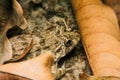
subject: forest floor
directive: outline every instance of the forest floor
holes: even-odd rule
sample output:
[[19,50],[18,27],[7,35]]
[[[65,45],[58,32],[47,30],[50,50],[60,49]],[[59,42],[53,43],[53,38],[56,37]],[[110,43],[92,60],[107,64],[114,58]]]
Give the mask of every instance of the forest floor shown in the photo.
[[23,31],[24,30],[16,29],[17,28],[12,29],[13,31],[13,33],[8,33],[9,38],[12,45],[13,51],[13,59],[20,55],[30,43],[33,38],[33,46],[29,53],[25,56],[23,60],[24,60],[36,57],[37,56],[45,51],[52,51],[55,56],[55,61],[53,66],[52,67],[52,71],[56,77],[56,80],[58,79],[61,80],[79,80],[79,74],[85,72],[89,74],[91,74],[91,73],[87,59],[85,54],[84,49],[80,40],[80,36],[78,28],[72,9],[72,7],[69,0],[39,0],[39,3],[31,2],[29,4],[27,15],[27,19],[28,25],[27,29]]

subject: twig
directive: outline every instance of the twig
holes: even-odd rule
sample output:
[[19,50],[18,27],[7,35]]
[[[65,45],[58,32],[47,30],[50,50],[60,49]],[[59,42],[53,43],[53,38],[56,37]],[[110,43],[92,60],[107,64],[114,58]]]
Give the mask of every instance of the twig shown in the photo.
[[12,59],[8,61],[4,62],[6,63],[9,63],[18,61],[22,59],[26,56],[33,46],[33,39],[32,39],[29,46],[25,49],[21,55],[14,59]]

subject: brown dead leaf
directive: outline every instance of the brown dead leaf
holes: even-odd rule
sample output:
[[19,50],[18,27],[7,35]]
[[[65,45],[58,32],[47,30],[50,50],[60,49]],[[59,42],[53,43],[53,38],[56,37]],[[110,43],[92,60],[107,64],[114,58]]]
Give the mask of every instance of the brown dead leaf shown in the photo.
[[7,79],[12,80],[32,80],[30,79],[29,79],[16,75],[8,73],[0,72],[0,80],[9,80]]
[[21,6],[17,1],[18,0],[13,0],[13,14],[12,18],[14,23],[12,24],[14,25],[18,25],[21,29],[25,29],[27,27],[27,23],[26,20],[23,15],[23,10]]
[[83,73],[84,74],[80,74],[80,80],[120,80],[120,77],[110,76],[91,76],[87,74]]
[[6,35],[7,31],[13,27],[15,25],[21,26],[20,27],[21,29],[25,29],[26,27],[26,21],[24,17],[23,16],[23,11],[20,5],[17,1],[18,0],[7,0],[9,1],[5,0],[0,0],[0,64],[2,64],[6,61],[12,58],[12,48],[10,43]]
[[0,44],[0,64],[4,63],[4,61],[6,61],[12,58],[12,48],[10,43],[8,39],[6,38],[8,37],[4,37],[4,40],[3,38]]
[[[52,52],[48,51],[45,52],[38,56],[34,58],[24,61],[15,63],[11,63],[3,65],[0,65],[0,72],[3,72],[17,75],[28,78],[32,80],[54,80],[53,77],[53,76],[51,72],[51,67],[54,61],[54,56]],[[17,80],[19,79],[14,79],[15,76],[14,75],[12,79],[9,80]],[[3,80],[5,80],[4,78]],[[0,79],[1,80],[1,77]]]
[[119,24],[120,26],[120,0],[103,0],[104,3],[112,8],[115,12],[117,16]]

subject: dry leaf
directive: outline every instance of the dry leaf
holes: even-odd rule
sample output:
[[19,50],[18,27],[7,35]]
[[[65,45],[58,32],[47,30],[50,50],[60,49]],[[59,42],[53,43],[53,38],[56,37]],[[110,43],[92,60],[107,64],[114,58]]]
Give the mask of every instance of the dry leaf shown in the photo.
[[84,74],[80,74],[80,80],[120,80],[120,77],[110,76],[91,76],[87,74],[83,73]]
[[6,61],[12,58],[12,48],[10,43],[6,35],[7,31],[10,29],[15,25],[21,26],[20,27],[21,29],[25,29],[26,27],[26,21],[24,17],[23,18],[23,13],[22,9],[20,5],[17,1],[18,0],[7,0],[9,1],[4,0],[0,0],[0,22],[1,20],[0,25],[0,64],[2,64]]
[[53,77],[52,73],[51,72],[51,67],[54,61],[54,57],[53,53],[52,53],[49,51],[47,51],[47,52],[40,55],[34,58],[24,61],[15,63],[11,63],[3,65],[0,65],[0,72],[4,72],[13,74],[28,78],[32,80],[54,80]]
[[4,61],[6,61],[12,58],[12,48],[10,43],[8,39],[6,38],[8,37],[3,37],[5,38],[1,40],[3,41],[0,43],[0,64],[4,63]]
[[0,80],[9,80],[7,79],[12,80],[31,80],[20,76],[19,76],[7,73],[1,72],[0,73]]
[[21,29],[25,29],[27,27],[27,23],[26,20],[23,15],[23,11],[21,5],[15,0],[13,0],[13,12],[12,21],[14,22],[13,25],[18,25]]
[[119,24],[120,26],[120,0],[103,0],[103,2],[112,8],[115,12],[117,16]]

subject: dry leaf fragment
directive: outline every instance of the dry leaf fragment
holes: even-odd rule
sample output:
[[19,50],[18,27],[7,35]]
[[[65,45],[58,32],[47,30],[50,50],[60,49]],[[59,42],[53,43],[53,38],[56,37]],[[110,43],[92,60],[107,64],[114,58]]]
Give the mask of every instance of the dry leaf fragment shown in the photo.
[[27,23],[26,20],[23,15],[23,11],[21,5],[15,0],[13,0],[13,21],[14,23],[12,24],[17,25],[22,29],[25,29],[27,27]]
[[115,12],[117,16],[119,24],[120,26],[120,0],[103,0],[103,2],[112,8],[113,8],[113,9]]
[[26,21],[24,17],[23,18],[23,13],[22,9],[20,5],[17,1],[18,0],[0,0],[0,64],[2,64],[6,61],[12,58],[12,48],[10,43],[6,35],[7,31],[15,25],[21,26],[20,27],[21,29],[25,29],[26,27]]
[[2,43],[0,43],[0,64],[4,63],[4,61],[6,61],[10,59],[11,59],[12,55],[12,48],[10,43],[8,39],[7,38],[6,36],[3,40],[2,38]]
[[30,79],[24,78],[24,77],[11,74],[2,72],[0,72],[0,80],[32,80]]
[[0,71],[3,72],[9,73],[21,76],[28,78],[32,80],[54,80],[53,76],[51,72],[51,69],[50,69],[52,65],[54,60],[54,56],[53,53],[52,53],[49,51],[47,51],[47,52],[40,55],[36,57],[29,60],[23,61],[24,62],[12,63],[6,64],[4,65],[0,65]]
[[120,80],[120,77],[110,76],[91,76],[87,74],[83,73],[84,74],[80,74],[80,80]]

